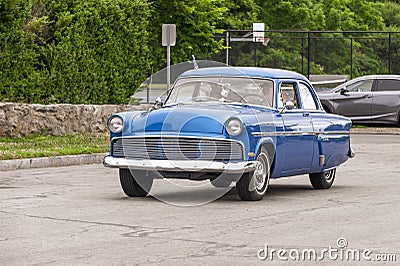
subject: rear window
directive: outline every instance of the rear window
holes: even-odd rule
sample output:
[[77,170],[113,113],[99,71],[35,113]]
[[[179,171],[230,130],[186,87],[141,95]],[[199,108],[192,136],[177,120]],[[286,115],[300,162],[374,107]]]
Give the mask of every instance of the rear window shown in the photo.
[[399,80],[391,79],[384,79],[382,80],[377,80],[377,91],[400,91],[400,82]]

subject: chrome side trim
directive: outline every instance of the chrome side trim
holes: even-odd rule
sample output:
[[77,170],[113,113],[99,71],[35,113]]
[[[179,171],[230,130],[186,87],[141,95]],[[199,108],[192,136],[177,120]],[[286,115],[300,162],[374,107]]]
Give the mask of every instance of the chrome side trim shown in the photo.
[[318,138],[319,135],[349,135],[350,133],[350,131],[329,131],[325,132],[321,131],[305,132],[295,131],[296,132],[254,132],[251,134],[255,137],[270,136],[303,136],[314,135]]
[[378,115],[370,116],[358,116],[348,117],[351,118],[353,120],[358,120],[356,121],[363,120],[379,120],[381,118],[393,117],[397,117],[398,113],[394,112],[390,113],[386,113]]
[[259,163],[258,161],[248,161],[229,163],[210,161],[188,160],[137,160],[122,158],[117,158],[109,156],[106,156],[103,161],[104,166],[114,168],[129,168],[139,170],[175,171],[200,172],[213,172],[236,173],[252,172],[258,167]]

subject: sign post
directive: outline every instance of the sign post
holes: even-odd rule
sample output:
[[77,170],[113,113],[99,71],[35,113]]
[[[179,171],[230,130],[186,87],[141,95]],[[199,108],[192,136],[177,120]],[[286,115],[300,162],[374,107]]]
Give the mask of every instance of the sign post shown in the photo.
[[171,46],[175,46],[176,42],[176,25],[174,24],[163,24],[162,27],[162,46],[166,46],[167,48],[167,88],[169,91],[170,87],[170,48]]

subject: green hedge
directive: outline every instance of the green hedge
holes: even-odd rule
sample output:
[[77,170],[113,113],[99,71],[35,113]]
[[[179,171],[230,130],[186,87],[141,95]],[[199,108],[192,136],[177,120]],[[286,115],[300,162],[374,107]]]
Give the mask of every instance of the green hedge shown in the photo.
[[18,0],[0,0],[0,101],[24,102],[33,103],[124,103],[146,77],[149,69],[148,34],[147,30],[150,13],[150,5],[144,0],[87,0],[83,1],[65,0],[38,0],[34,1]]

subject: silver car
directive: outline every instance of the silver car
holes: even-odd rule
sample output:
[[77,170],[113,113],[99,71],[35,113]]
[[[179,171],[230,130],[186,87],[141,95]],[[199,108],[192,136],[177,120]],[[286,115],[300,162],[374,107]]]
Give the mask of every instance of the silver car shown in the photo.
[[329,91],[323,91],[318,93],[322,105],[326,112],[340,114],[351,118],[354,123],[388,123],[400,125],[400,75],[371,75],[357,78],[342,84]]

